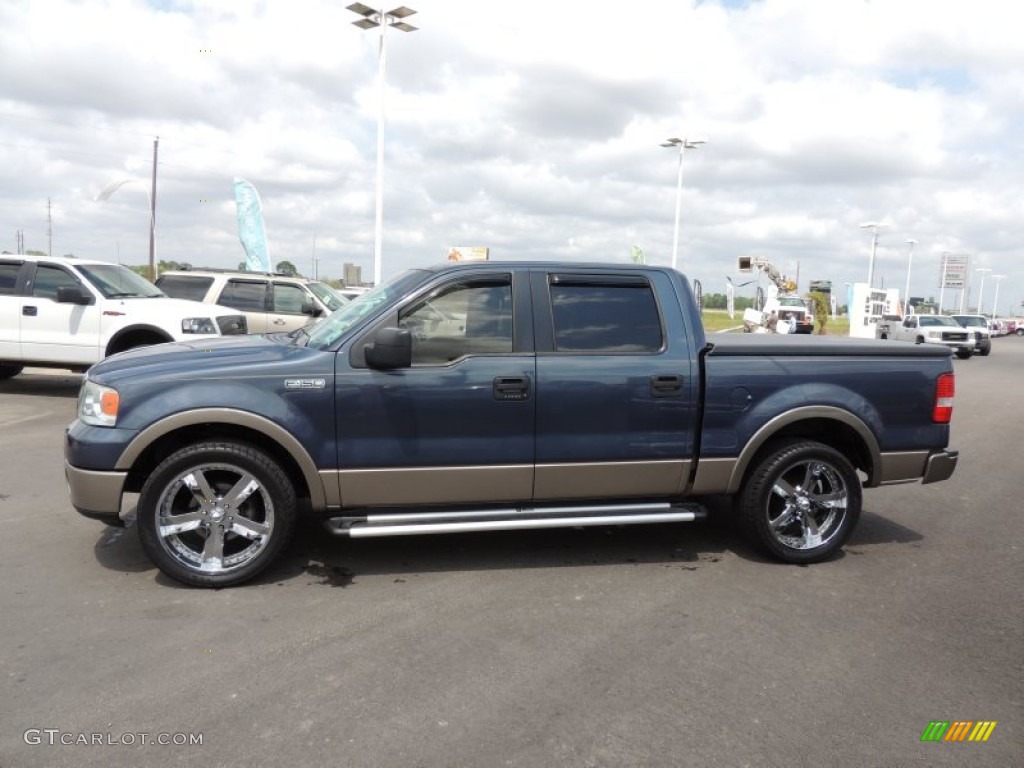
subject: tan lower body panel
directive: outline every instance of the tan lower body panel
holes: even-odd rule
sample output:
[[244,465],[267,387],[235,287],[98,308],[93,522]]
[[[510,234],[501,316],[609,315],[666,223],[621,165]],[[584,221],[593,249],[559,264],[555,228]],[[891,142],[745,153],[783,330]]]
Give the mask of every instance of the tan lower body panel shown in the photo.
[[717,458],[713,459],[701,459],[698,464],[693,486],[690,493],[694,495],[717,494],[726,493],[730,491],[732,477],[738,462],[737,458]]
[[345,507],[483,503],[498,502],[551,501],[567,499],[587,499],[676,496],[682,493],[692,463],[688,459],[632,462],[576,463],[538,465],[535,470],[530,465],[476,466],[387,469],[356,469],[320,473],[325,489],[334,486],[332,475],[336,475],[340,496],[336,501],[328,496],[328,505]]
[[909,451],[905,452],[897,452],[881,453],[880,458],[880,484],[908,482],[922,479],[925,471],[925,464],[929,455],[929,451]]
[[569,499],[642,497],[657,497],[674,496],[681,493],[689,473],[691,462],[687,460],[659,460],[650,461],[543,464],[537,466],[534,484],[534,498],[538,501]]
[[477,466],[386,469],[364,469],[342,470],[337,473],[341,496],[341,504],[345,507],[477,503],[522,501],[531,497],[533,482],[533,467],[529,465]]

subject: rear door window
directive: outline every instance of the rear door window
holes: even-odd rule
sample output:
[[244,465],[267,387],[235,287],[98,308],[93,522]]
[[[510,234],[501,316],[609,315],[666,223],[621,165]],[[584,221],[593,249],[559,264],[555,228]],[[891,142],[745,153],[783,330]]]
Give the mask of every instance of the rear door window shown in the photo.
[[555,350],[559,352],[601,354],[619,354],[656,353],[662,349],[664,342],[661,319],[652,287],[645,278],[589,276],[553,275],[550,280],[550,291]]

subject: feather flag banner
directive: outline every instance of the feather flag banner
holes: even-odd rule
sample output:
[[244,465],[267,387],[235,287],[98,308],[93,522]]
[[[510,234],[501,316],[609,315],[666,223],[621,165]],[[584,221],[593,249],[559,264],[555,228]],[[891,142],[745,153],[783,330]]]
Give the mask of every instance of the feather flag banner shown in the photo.
[[259,195],[254,186],[244,178],[237,177],[233,179],[236,204],[239,238],[246,255],[246,270],[256,272],[271,272],[271,261],[266,236]]

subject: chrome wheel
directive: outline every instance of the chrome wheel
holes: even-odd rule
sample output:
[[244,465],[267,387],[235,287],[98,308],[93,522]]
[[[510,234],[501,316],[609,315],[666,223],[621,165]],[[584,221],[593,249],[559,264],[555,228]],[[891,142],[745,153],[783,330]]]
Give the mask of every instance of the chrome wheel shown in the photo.
[[166,574],[187,584],[215,587],[233,585],[248,580],[268,566],[287,543],[295,526],[296,512],[296,493],[287,475],[273,457],[250,445],[230,442],[207,442],[184,447],[171,455],[154,470],[143,486],[138,502],[138,528],[141,545],[154,563]]
[[248,563],[267,547],[274,527],[274,506],[270,495],[250,473],[239,467],[228,464],[214,464],[196,467],[179,474],[166,486],[157,503],[157,531],[160,543],[169,554],[191,569],[212,573],[228,572]]
[[738,499],[739,519],[748,537],[783,561],[793,563],[809,563],[822,560],[840,548],[852,532],[859,518],[861,503],[861,483],[854,466],[843,454],[828,445],[808,440],[781,439],[767,445],[746,477]]
[[766,509],[768,526],[781,545],[799,550],[811,550],[828,543],[839,531],[846,512],[849,495],[846,483],[834,467],[819,461],[797,462],[781,473],[772,486]]

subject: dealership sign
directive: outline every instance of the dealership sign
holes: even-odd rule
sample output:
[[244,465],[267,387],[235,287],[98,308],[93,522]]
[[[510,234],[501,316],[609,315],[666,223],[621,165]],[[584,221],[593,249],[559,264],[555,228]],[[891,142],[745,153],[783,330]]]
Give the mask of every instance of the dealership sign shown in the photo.
[[963,289],[966,283],[969,266],[970,257],[966,255],[961,255],[943,254],[941,264],[940,283],[940,287]]

